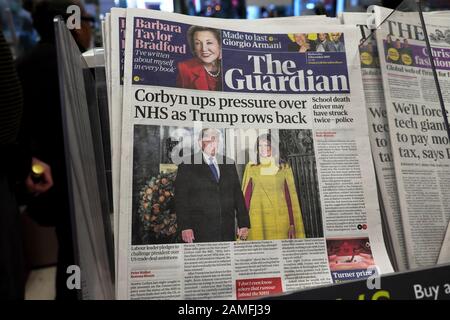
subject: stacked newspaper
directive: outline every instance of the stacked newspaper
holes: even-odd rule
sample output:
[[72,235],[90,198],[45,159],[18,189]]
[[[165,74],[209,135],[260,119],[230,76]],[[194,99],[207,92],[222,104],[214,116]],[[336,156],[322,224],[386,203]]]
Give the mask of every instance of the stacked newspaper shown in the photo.
[[[448,192],[449,161],[448,150],[448,126],[445,122],[446,112],[442,112],[442,106],[449,102],[448,90],[450,43],[445,35],[450,35],[448,12],[424,13],[421,19],[416,3],[408,7],[407,13],[374,6],[374,14],[344,13],[341,17],[342,23],[358,25],[361,31],[360,55],[372,149],[380,195],[382,213],[387,223],[386,230],[392,253],[392,262],[396,269],[401,270],[432,266],[438,263],[450,263]],[[433,71],[427,48],[427,38],[435,59],[436,74]],[[373,33],[368,30],[372,26]]]
[[[450,21],[442,15],[425,14],[421,17],[417,11],[409,12],[396,11],[392,13],[385,8],[375,7],[375,18],[380,22],[387,18],[376,31],[376,38],[382,76],[387,119],[396,179],[406,249],[408,268],[413,268],[432,266],[437,263],[440,256],[448,255],[449,248],[443,241],[450,218],[449,185],[450,171],[447,111],[443,111],[443,105],[448,104],[450,97],[448,89],[450,64],[450,43],[445,35],[450,35]],[[432,68],[427,41],[430,46],[436,70]],[[439,262],[446,262],[442,257]]]
[[[110,103],[116,260],[116,294],[119,299],[246,299],[279,294],[314,286],[372,277],[393,271],[385,246],[371,146],[375,139],[386,139],[369,130],[368,119],[372,125],[383,128],[385,119],[379,88],[380,74],[367,68],[362,76],[359,48],[361,29],[352,23],[341,25],[337,20],[324,17],[299,17],[249,21],[200,18],[140,9],[113,9],[104,22],[105,57]],[[375,162],[383,202],[397,198],[384,187],[393,181],[392,167]],[[395,229],[398,215],[393,201],[386,213],[388,226]],[[372,105],[368,105],[364,91],[372,97]]]

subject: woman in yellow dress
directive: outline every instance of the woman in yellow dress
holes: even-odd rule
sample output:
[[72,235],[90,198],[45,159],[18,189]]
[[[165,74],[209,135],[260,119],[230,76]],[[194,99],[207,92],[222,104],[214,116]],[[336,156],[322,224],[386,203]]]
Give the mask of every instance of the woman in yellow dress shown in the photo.
[[242,186],[246,204],[250,217],[251,228],[248,235],[248,240],[264,240],[285,239],[304,238],[305,234],[304,229],[299,201],[295,186],[293,173],[291,167],[287,164],[278,162],[272,148],[272,139],[270,134],[265,134],[258,137],[257,142],[257,163],[248,163],[245,169]]

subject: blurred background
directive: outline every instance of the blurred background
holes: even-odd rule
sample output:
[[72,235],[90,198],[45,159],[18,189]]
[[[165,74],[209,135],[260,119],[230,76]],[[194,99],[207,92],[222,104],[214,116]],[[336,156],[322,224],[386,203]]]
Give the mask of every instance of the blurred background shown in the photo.
[[[88,14],[92,19],[93,37],[92,46],[101,46],[101,33],[100,22],[112,7],[135,8],[143,8],[201,16],[240,19],[252,19],[272,17],[298,16],[303,15],[326,15],[333,18],[340,12],[364,12],[371,5],[380,5],[391,8],[395,8],[402,1],[398,0],[79,0],[85,7]],[[33,28],[31,17],[34,5],[43,0],[0,0],[0,22],[7,41],[12,45],[14,56],[18,57],[39,41],[39,36]],[[450,8],[450,0],[431,0],[428,7]]]

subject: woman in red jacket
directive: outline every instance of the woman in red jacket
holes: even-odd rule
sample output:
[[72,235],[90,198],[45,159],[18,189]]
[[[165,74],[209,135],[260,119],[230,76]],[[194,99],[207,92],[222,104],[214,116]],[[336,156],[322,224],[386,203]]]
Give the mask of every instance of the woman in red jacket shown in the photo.
[[218,91],[222,90],[221,73],[221,60],[222,56],[221,47],[221,39],[219,30],[206,27],[195,26],[191,26],[187,33],[189,44],[192,52],[195,57],[186,61],[180,62],[178,66],[177,87],[191,89]]

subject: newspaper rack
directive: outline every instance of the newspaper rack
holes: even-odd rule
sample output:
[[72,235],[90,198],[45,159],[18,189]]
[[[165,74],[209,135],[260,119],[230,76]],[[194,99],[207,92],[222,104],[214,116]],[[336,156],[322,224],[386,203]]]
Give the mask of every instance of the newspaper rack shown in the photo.
[[[111,153],[109,139],[110,130],[106,89],[105,71],[102,65],[103,53],[95,49],[89,63],[95,66],[90,69],[75,43],[63,20],[57,17],[54,22],[56,33],[63,119],[72,221],[73,223],[76,258],[81,271],[81,299],[114,299],[114,260],[113,239],[111,223],[112,202],[111,181]],[[272,298],[279,299],[357,299],[361,300],[392,299],[423,299],[427,298],[450,299],[450,295],[442,293],[439,297],[427,297],[421,289],[432,285],[449,286],[450,265],[436,265],[436,267],[384,275],[380,278],[356,281],[304,290]],[[427,47],[431,52],[431,47],[426,27],[426,17],[423,12],[427,5],[426,1],[406,0],[391,14],[391,17],[400,12],[408,12],[417,15],[417,20],[423,28]],[[433,59],[429,71],[433,73],[435,88],[431,88],[436,94],[443,111],[445,111],[444,100]],[[444,115],[444,122],[450,138],[450,133],[447,119]],[[385,237],[387,245],[389,249],[389,238]]]

